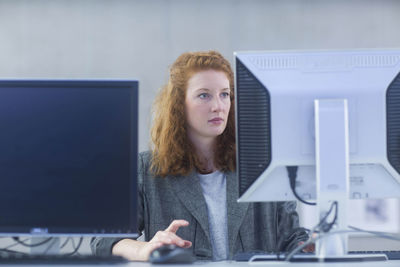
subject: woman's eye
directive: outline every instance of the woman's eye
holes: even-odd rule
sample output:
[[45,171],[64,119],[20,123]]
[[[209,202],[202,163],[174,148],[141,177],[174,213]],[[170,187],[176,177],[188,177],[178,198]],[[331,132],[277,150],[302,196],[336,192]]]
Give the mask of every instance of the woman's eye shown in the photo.
[[225,98],[230,96],[231,95],[227,92],[223,92],[222,94],[223,95],[221,96]]
[[199,98],[204,99],[208,98],[209,96],[209,94],[205,93],[203,93],[199,95]]

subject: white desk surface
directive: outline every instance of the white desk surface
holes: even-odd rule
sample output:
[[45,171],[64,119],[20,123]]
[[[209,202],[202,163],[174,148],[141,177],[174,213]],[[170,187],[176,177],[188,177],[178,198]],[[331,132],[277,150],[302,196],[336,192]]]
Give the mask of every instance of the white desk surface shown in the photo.
[[[203,267],[252,267],[275,266],[281,267],[290,266],[294,266],[303,267],[310,266],[314,266],[345,267],[372,267],[389,266],[393,266],[400,267],[400,260],[392,260],[394,261],[378,262],[368,262],[340,263],[288,263],[279,261],[275,262],[258,262],[254,263],[240,262],[231,261],[213,262],[196,262],[190,265],[166,265],[166,267],[186,267],[190,266]],[[146,267],[152,267],[150,266],[162,267],[162,265],[152,265],[149,263],[143,263],[131,262],[125,266]]]
[[[161,266],[170,267],[234,267],[258,267],[271,266],[284,267],[289,266],[304,267],[308,266],[329,267],[378,267],[383,266],[388,267],[400,267],[400,260],[391,260],[393,261],[379,262],[369,262],[337,263],[297,263],[275,262],[259,262],[255,263],[239,262],[232,261],[210,262],[196,262],[192,264],[188,265],[184,264],[174,265],[153,265],[149,263],[137,262],[132,262],[125,264],[118,264],[108,265],[104,264],[98,265],[79,265],[75,264],[71,265],[45,265],[48,266],[72,266],[77,267],[100,266],[104,266],[139,267],[163,267]],[[0,263],[0,266],[10,266],[14,267],[21,266],[33,266],[31,265],[18,265],[14,264],[10,265],[4,265]],[[34,266],[40,266],[39,264]]]

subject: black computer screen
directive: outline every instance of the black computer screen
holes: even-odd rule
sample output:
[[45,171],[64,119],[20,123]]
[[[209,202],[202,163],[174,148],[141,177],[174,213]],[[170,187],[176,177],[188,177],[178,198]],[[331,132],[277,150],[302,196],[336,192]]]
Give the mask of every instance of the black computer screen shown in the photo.
[[10,80],[0,82],[0,233],[81,234],[108,234],[112,235],[125,234],[133,234],[137,232],[136,219],[136,199],[138,103],[138,81],[94,80],[79,81],[41,80]]

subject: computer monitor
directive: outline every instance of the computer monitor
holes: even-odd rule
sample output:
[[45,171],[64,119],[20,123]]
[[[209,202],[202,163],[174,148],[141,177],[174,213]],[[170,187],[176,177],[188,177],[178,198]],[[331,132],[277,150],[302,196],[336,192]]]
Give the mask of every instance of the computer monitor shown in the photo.
[[137,184],[138,118],[138,82],[133,80],[0,80],[0,235],[7,236],[23,235],[34,236],[137,236]]
[[[235,83],[237,142],[237,171],[239,179],[239,201],[283,201],[295,199],[290,186],[287,167],[292,166],[297,167],[297,178],[294,191],[304,200],[320,199],[328,196],[332,199],[400,197],[400,50],[359,50],[355,51],[279,51],[235,52]],[[327,176],[329,181],[318,179]]]

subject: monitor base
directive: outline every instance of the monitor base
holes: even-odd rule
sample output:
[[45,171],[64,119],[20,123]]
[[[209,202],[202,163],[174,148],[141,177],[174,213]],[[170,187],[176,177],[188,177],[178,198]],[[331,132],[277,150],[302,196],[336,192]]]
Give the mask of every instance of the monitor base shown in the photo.
[[[290,260],[290,262],[356,262],[379,261],[387,261],[388,259],[385,254],[350,254],[342,256],[333,256],[319,257],[315,255],[305,254],[306,255],[298,254],[293,256]],[[256,255],[251,258],[248,262],[272,261],[284,261],[286,254],[274,255],[270,255]]]

